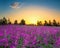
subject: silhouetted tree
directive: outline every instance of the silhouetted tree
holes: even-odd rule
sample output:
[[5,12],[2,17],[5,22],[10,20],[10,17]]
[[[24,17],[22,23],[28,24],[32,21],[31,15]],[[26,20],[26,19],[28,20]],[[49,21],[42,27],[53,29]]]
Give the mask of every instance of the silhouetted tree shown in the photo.
[[57,26],[57,23],[55,19],[53,21],[53,26]]
[[42,27],[42,22],[40,20],[40,24]]
[[44,26],[48,26],[48,22],[45,20]]
[[11,22],[9,18],[8,20],[8,24],[11,24]]
[[52,26],[51,20],[49,20],[48,26]]
[[40,24],[40,22],[38,20],[37,23],[38,27]]
[[2,25],[3,21],[4,20],[0,19],[0,25]]
[[26,20],[22,19],[20,25],[25,25],[25,21]]
[[58,21],[57,26],[60,26],[60,23]]
[[4,17],[3,16],[2,23],[4,25],[8,24],[7,23],[7,19]]
[[14,24],[18,24],[16,19],[14,22]]
[[37,25],[40,26],[38,25],[42,26],[42,22],[41,21],[37,21]]

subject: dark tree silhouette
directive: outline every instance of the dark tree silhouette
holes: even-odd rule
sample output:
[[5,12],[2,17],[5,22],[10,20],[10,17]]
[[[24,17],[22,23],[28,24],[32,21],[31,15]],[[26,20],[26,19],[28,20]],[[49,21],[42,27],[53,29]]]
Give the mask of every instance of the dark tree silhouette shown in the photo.
[[42,22],[41,21],[37,21],[37,25],[40,26],[38,25],[42,26]]
[[8,24],[7,23],[7,19],[4,17],[3,16],[2,23],[4,25]]
[[44,26],[48,26],[48,22],[45,20]]
[[37,23],[38,27],[40,24],[40,22],[38,20]]
[[60,23],[58,21],[57,26],[60,26]]
[[53,21],[53,26],[57,26],[57,23],[55,19]]
[[9,18],[7,22],[9,23],[7,24],[11,24],[11,22]]
[[48,26],[52,26],[52,23],[50,19],[48,25]]
[[16,21],[15,19],[14,24],[18,24],[17,19]]
[[0,25],[2,25],[3,21],[4,20],[0,19]]
[[42,22],[40,20],[40,24],[42,27]]
[[25,25],[25,21],[26,20],[22,19],[20,25]]

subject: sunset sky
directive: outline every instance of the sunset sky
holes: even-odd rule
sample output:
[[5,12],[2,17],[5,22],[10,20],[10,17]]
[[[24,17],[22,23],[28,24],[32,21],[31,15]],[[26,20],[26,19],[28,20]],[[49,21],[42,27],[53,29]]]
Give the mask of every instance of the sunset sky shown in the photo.
[[51,20],[51,22],[54,18],[55,19],[60,22],[60,0],[0,0],[0,18],[5,17],[8,19],[9,18],[13,24],[14,20],[18,20],[18,24],[22,18],[23,19],[25,20],[27,24],[32,24],[30,23],[35,24],[36,24],[37,21],[42,21],[43,23],[44,20],[48,20],[46,21]]

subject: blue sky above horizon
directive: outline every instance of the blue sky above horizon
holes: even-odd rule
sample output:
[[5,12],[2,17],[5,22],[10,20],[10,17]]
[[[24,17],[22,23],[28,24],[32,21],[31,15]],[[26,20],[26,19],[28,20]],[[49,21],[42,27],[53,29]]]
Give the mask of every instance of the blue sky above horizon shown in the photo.
[[11,12],[15,12],[18,8],[18,11],[20,9],[21,11],[23,7],[24,9],[24,7],[32,5],[33,6],[41,6],[54,10],[58,11],[60,14],[60,0],[0,0],[0,17],[5,16]]
[[23,6],[29,5],[33,5],[44,6],[49,7],[53,9],[55,9],[59,11],[60,11],[60,0],[0,0],[0,13],[3,13],[8,11],[12,9],[10,6],[11,5],[15,3],[15,2],[20,3],[16,5],[18,5],[21,4],[19,5],[24,4]]

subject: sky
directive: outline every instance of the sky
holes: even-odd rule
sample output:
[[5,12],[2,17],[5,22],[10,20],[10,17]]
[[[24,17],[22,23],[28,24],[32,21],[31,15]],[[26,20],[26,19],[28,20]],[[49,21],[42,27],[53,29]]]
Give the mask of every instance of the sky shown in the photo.
[[32,24],[30,23],[35,24],[36,24],[37,21],[42,21],[43,23],[44,20],[48,20],[46,21],[55,19],[60,22],[60,0],[0,0],[0,18],[6,17],[6,18],[11,20],[12,24],[14,21],[14,20],[18,20],[18,22],[20,22],[22,18],[23,19],[25,20],[27,24]]

